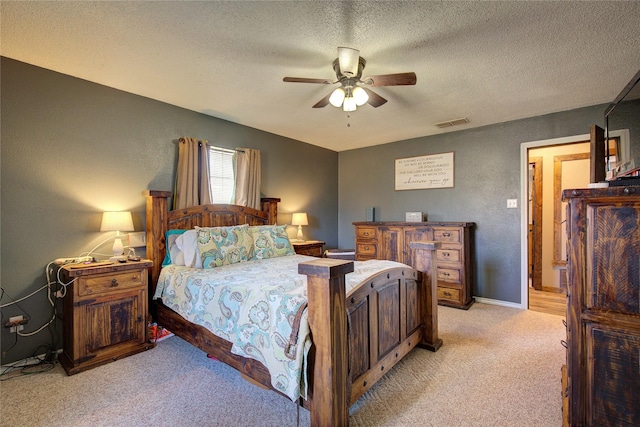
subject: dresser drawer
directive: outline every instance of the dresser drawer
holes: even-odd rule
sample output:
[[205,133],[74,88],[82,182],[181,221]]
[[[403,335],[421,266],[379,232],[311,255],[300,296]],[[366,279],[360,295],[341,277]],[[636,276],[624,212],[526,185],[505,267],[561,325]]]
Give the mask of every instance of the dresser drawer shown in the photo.
[[460,283],[461,277],[460,269],[445,268],[437,267],[437,277],[438,281],[442,281],[452,283]]
[[447,248],[443,249],[437,250],[436,254],[436,258],[438,263],[459,263],[461,259],[461,250],[453,248]]
[[321,257],[323,252],[321,247],[307,247],[309,248],[305,248],[295,249],[296,254],[303,255],[318,257]]
[[87,296],[110,291],[116,291],[143,286],[146,286],[140,271],[126,271],[119,273],[111,273],[99,275],[94,275],[84,278],[80,277],[78,280],[78,296]]
[[372,243],[368,243],[356,242],[356,253],[362,258],[375,258],[377,254],[377,245]]
[[442,242],[451,242],[460,243],[462,234],[460,228],[446,228],[434,227],[434,240]]
[[374,227],[357,227],[356,230],[356,239],[375,239],[377,234],[376,233],[376,228]]
[[438,287],[437,291],[439,300],[446,300],[458,302],[460,301],[460,291],[456,289],[447,288],[443,287]]

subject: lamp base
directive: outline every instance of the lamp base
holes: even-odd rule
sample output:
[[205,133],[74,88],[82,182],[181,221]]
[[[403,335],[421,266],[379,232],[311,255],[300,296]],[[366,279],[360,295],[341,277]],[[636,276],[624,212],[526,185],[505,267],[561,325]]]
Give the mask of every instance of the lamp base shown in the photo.
[[[112,250],[113,256],[108,259],[111,261],[117,261],[122,262],[126,261],[126,256],[124,256],[124,249],[123,244],[121,239],[118,234],[116,238],[115,238]],[[123,260],[125,261],[121,261],[121,259]]]

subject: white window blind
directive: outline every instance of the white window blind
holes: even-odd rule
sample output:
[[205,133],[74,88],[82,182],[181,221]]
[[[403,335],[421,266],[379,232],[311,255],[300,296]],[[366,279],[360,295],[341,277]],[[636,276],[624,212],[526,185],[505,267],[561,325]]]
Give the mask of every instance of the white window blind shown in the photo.
[[233,160],[234,150],[225,149],[223,148],[210,146],[209,150],[210,160],[209,158],[210,168],[210,182],[212,203],[228,204],[233,202],[232,198],[234,190]]

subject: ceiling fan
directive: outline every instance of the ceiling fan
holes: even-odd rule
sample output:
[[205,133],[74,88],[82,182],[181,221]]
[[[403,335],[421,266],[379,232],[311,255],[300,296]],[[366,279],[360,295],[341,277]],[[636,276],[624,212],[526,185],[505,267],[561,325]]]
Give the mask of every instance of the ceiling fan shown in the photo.
[[372,91],[369,87],[386,86],[416,85],[416,76],[414,72],[368,76],[362,80],[362,74],[367,61],[361,56],[359,50],[346,47],[338,47],[338,57],[333,62],[333,68],[336,74],[337,80],[335,81],[325,79],[292,77],[284,77],[283,82],[326,84],[333,84],[340,83],[340,86],[316,103],[312,108],[322,108],[329,104],[338,107],[342,107],[345,112],[355,111],[357,107],[367,103],[375,108],[387,103],[386,99]]

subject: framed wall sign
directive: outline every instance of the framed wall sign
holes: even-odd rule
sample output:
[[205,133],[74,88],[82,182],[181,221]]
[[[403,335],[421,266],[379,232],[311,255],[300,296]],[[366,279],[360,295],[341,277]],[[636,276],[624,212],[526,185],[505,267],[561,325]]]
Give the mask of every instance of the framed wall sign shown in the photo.
[[454,152],[444,153],[397,159],[395,161],[395,190],[433,189],[454,187]]

